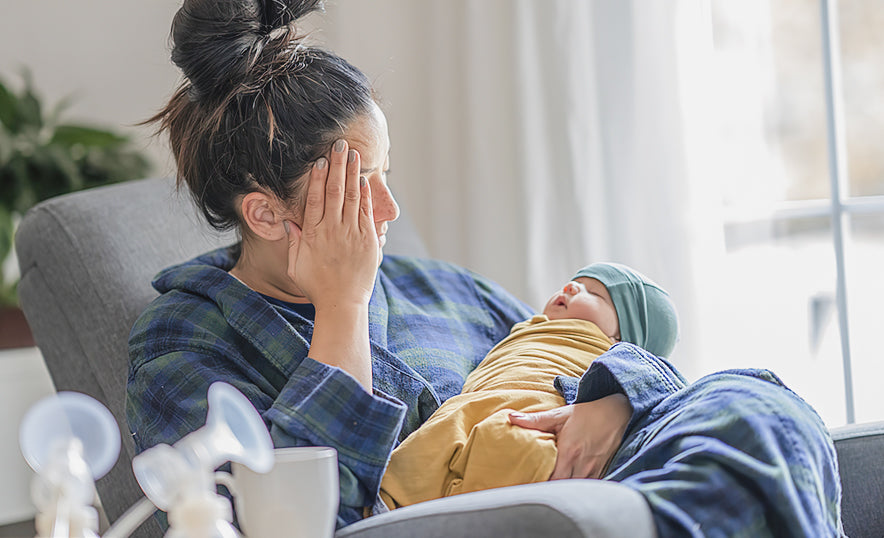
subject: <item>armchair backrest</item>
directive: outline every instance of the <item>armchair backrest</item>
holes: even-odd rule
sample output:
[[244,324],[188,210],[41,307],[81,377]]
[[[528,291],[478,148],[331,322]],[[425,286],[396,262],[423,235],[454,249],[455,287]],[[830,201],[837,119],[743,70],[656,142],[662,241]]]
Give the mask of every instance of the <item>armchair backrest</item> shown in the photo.
[[[56,388],[86,393],[104,403],[114,415],[122,433],[122,450],[116,466],[96,484],[108,520],[114,521],[142,495],[130,467],[135,450],[126,422],[124,404],[128,365],[128,335],[136,318],[157,294],[150,284],[155,274],[166,267],[235,241],[234,233],[220,234],[206,226],[186,193],[177,194],[172,179],[145,179],[64,195],[34,206],[22,219],[15,239],[22,277],[18,288],[22,307]],[[423,246],[406,219],[392,227],[386,252],[425,255]],[[161,536],[160,528],[151,517],[139,531],[137,536]]]
[[[56,389],[83,392],[104,403],[115,417],[122,433],[121,455],[114,468],[96,484],[107,517],[113,521],[142,496],[131,470],[131,462],[135,449],[126,424],[124,404],[128,364],[128,334],[136,318],[157,294],[150,285],[152,278],[160,269],[231,241],[233,236],[216,234],[200,223],[188,198],[176,194],[172,180],[146,179],[65,195],[36,205],[23,218],[16,235],[16,250],[21,270],[19,292],[21,304]],[[139,531],[141,536],[159,536],[162,532],[151,517]]]

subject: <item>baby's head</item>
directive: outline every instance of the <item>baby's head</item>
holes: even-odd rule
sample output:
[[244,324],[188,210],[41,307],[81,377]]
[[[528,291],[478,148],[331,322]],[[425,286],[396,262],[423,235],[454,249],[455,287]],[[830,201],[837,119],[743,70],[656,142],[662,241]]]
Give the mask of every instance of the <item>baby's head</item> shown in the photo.
[[552,296],[542,312],[551,319],[581,319],[593,322],[613,341],[631,342],[659,356],[665,357],[670,354],[678,338],[678,320],[675,308],[667,292],[642,274],[624,265],[612,263],[595,263],[580,270],[563,289]]

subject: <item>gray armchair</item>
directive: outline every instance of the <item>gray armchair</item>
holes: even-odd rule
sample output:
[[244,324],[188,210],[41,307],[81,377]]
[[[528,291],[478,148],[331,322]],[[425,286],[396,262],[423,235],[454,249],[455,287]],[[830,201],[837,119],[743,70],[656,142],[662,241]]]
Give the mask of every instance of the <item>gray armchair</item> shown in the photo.
[[[84,392],[103,402],[114,415],[123,433],[122,453],[116,465],[96,486],[109,521],[114,521],[142,495],[130,468],[135,449],[126,425],[124,403],[128,362],[127,339],[132,322],[156,295],[150,284],[153,275],[163,268],[234,240],[233,236],[207,230],[187,198],[176,194],[170,179],[146,179],[63,196],[36,205],[23,219],[15,240],[22,276],[19,291],[24,311],[57,389]],[[341,538],[437,536],[606,536],[653,537],[655,533],[649,509],[640,494],[619,484],[599,481],[571,480],[497,489],[423,503],[362,521],[337,533]],[[846,532],[852,537],[884,537],[884,473],[884,422],[834,430],[844,486],[843,512]],[[421,255],[426,252],[406,216],[391,227],[386,252]],[[159,525],[151,518],[139,530],[136,536],[161,536]]]

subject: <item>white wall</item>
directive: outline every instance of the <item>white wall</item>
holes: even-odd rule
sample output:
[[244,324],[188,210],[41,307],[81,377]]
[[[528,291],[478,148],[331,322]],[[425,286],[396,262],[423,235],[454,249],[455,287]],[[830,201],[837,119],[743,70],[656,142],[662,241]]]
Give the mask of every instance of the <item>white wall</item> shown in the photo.
[[[170,62],[168,37],[172,19],[181,2],[177,0],[153,0],[136,2],[131,0],[42,0],[31,2],[5,2],[0,5],[0,75],[6,83],[16,88],[21,86],[20,70],[29,69],[39,92],[50,106],[67,96],[74,97],[67,119],[99,124],[130,133],[139,145],[147,151],[156,165],[156,173],[172,173],[174,166],[164,140],[152,137],[150,128],[135,125],[152,115],[163,105],[179,82],[179,70]],[[417,59],[397,51],[407,51],[407,35],[368,28],[361,36],[340,35],[326,26],[329,20],[341,16],[359,18],[365,10],[390,12],[392,26],[410,28],[408,2],[385,0],[362,1],[334,0],[328,3],[328,14],[313,14],[306,22],[316,41],[325,43],[365,71],[378,87],[395,132],[402,135],[413,130],[403,125],[417,106],[417,99],[407,100],[412,95],[410,82],[402,85],[387,84],[391,75],[413,81],[424,78],[415,76],[425,68]],[[364,39],[371,39],[372,47],[365,47]]]
[[37,348],[0,349],[0,405],[4,411],[0,415],[0,474],[3,478],[3,485],[0,489],[0,526],[30,519],[36,512],[29,493],[33,473],[27,464],[19,448],[19,430],[21,422],[28,410],[42,398],[51,394],[55,391],[46,367]]
[[7,84],[19,88],[22,80],[18,75],[23,67],[31,70],[36,88],[51,106],[67,95],[74,98],[68,119],[99,124],[133,134],[140,146],[146,149],[157,165],[155,172],[172,170],[164,144],[150,142],[150,129],[133,125],[151,116],[171,93],[178,80],[178,73],[169,60],[167,41],[171,19],[178,6],[178,0],[42,0],[21,2],[3,2],[0,6],[0,74]]
[[[166,101],[180,80],[178,69],[170,62],[168,38],[171,22],[181,0],[42,0],[23,2],[3,2],[0,13],[0,77],[15,88],[20,86],[19,72],[23,66],[30,70],[37,88],[50,106],[66,96],[75,97],[67,119],[100,124],[128,132],[154,162],[154,175],[172,175],[175,166],[164,139],[151,136],[152,128],[135,125],[154,114]],[[426,32],[433,23],[427,16],[430,3],[407,0],[328,0],[325,13],[313,14],[304,22],[314,41],[329,47],[364,71],[374,83],[389,121],[393,145],[392,182],[395,195],[408,210],[429,247],[431,254],[467,264],[468,256],[459,257],[451,248],[434,248],[434,243],[444,243],[446,231],[437,229],[420,216],[432,214],[433,203],[420,183],[430,165],[426,160],[432,140],[428,127],[431,114],[425,100],[434,93],[429,86],[433,70],[410,44],[427,40]],[[475,267],[524,297],[512,268]],[[360,21],[383,21],[383,28],[375,23],[361,27],[359,32],[344,32],[341,28],[358,26]]]
[[[114,128],[129,133],[154,162],[154,175],[168,175],[174,173],[174,164],[164,139],[151,136],[153,129],[135,125],[154,114],[166,101],[180,81],[178,69],[171,63],[168,39],[171,22],[181,0],[42,0],[0,3],[0,75],[6,83],[16,88],[21,86],[20,70],[25,67],[31,71],[36,87],[49,106],[66,96],[74,96],[67,118]],[[333,0],[327,3],[328,14],[313,14],[304,22],[315,40],[327,45],[362,69],[374,82],[383,99],[399,159],[395,167],[399,177],[408,177],[421,167],[407,149],[421,143],[424,121],[420,114],[421,92],[412,91],[427,69],[413,54],[408,54],[408,33],[400,30],[420,27],[411,23],[410,0]],[[335,19],[359,20],[368,11],[389,13],[389,24],[398,28],[397,32],[385,32],[379,28],[367,28],[358,35],[342,35],[330,27]],[[402,202],[408,205],[409,188],[400,188],[395,192]],[[417,217],[421,212],[419,208],[411,212]]]
[[[535,172],[519,169],[519,140],[541,135],[519,131],[516,97],[524,92],[513,72],[520,46],[536,54],[540,43],[523,43],[524,34],[536,26],[530,15],[533,9],[548,18],[552,3],[563,13],[570,13],[570,0],[551,2],[527,0],[511,4],[508,0],[326,0],[327,13],[312,15],[305,23],[315,39],[361,68],[374,83],[390,126],[392,143],[390,183],[394,193],[414,221],[432,256],[449,260],[485,274],[537,308],[552,288],[589,260],[614,258],[643,268],[680,297],[685,308],[690,296],[676,284],[682,272],[673,264],[657,267],[668,257],[642,253],[659,241],[638,241],[635,250],[650,261],[603,250],[606,244],[631,244],[606,238],[615,228],[600,225],[584,226],[586,237],[574,231],[574,223],[601,212],[573,203],[549,225],[573,232],[566,237],[535,233],[537,241],[582,245],[570,254],[530,252],[525,229],[535,229],[532,219],[542,218],[526,208],[524,197],[533,195],[531,183],[545,180]],[[117,127],[133,134],[155,163],[154,174],[170,175],[175,169],[163,139],[150,137],[150,128],[134,126],[155,113],[166,101],[179,81],[179,73],[169,58],[168,36],[172,19],[182,0],[44,0],[0,3],[0,76],[13,81],[17,70],[26,65],[49,102],[74,94],[71,117]],[[604,155],[582,148],[569,151],[584,160],[581,173],[600,177],[602,181],[624,180],[602,168]],[[627,47],[619,47],[619,37],[599,33],[608,63],[630,67]],[[610,10],[631,11],[621,0],[594,3],[583,1],[575,12],[600,11],[599,17],[611,19]],[[572,65],[591,53],[591,43],[582,44],[590,50],[574,57],[566,68],[594,84],[593,67]],[[587,132],[588,144],[602,145],[595,117],[574,116]],[[610,108],[589,93],[583,108]],[[512,20],[520,9],[529,28],[521,28]],[[675,109],[670,100],[654,104],[653,110]],[[555,137],[565,136],[563,124],[554,117]],[[545,99],[560,100],[554,80]],[[548,27],[543,36],[563,29],[545,19]],[[606,91],[615,96],[622,91],[615,80]],[[661,18],[652,13],[643,17],[657,26]],[[669,10],[667,2],[656,2],[656,11]],[[626,99],[622,106],[630,110],[635,99]],[[601,197],[594,204],[603,208],[608,205]],[[619,129],[620,119],[606,123]]]

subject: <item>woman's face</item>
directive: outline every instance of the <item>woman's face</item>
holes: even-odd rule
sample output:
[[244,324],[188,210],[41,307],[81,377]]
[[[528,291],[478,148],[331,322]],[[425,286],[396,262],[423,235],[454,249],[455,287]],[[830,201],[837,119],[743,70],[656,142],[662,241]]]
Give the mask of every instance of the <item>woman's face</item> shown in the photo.
[[619,341],[620,337],[618,316],[612,300],[605,286],[597,279],[585,277],[580,277],[575,280],[567,283],[561,291],[555,293],[548,301],[542,313],[550,319],[581,319],[595,323],[601,330],[614,341]]
[[395,221],[399,217],[400,210],[387,184],[387,172],[390,166],[389,161],[390,144],[386,119],[383,113],[377,105],[373,105],[371,111],[354,122],[344,135],[350,147],[358,152],[361,160],[361,175],[365,176],[370,186],[376,233],[379,240],[379,247],[382,249],[386,242],[386,234],[389,222]]

